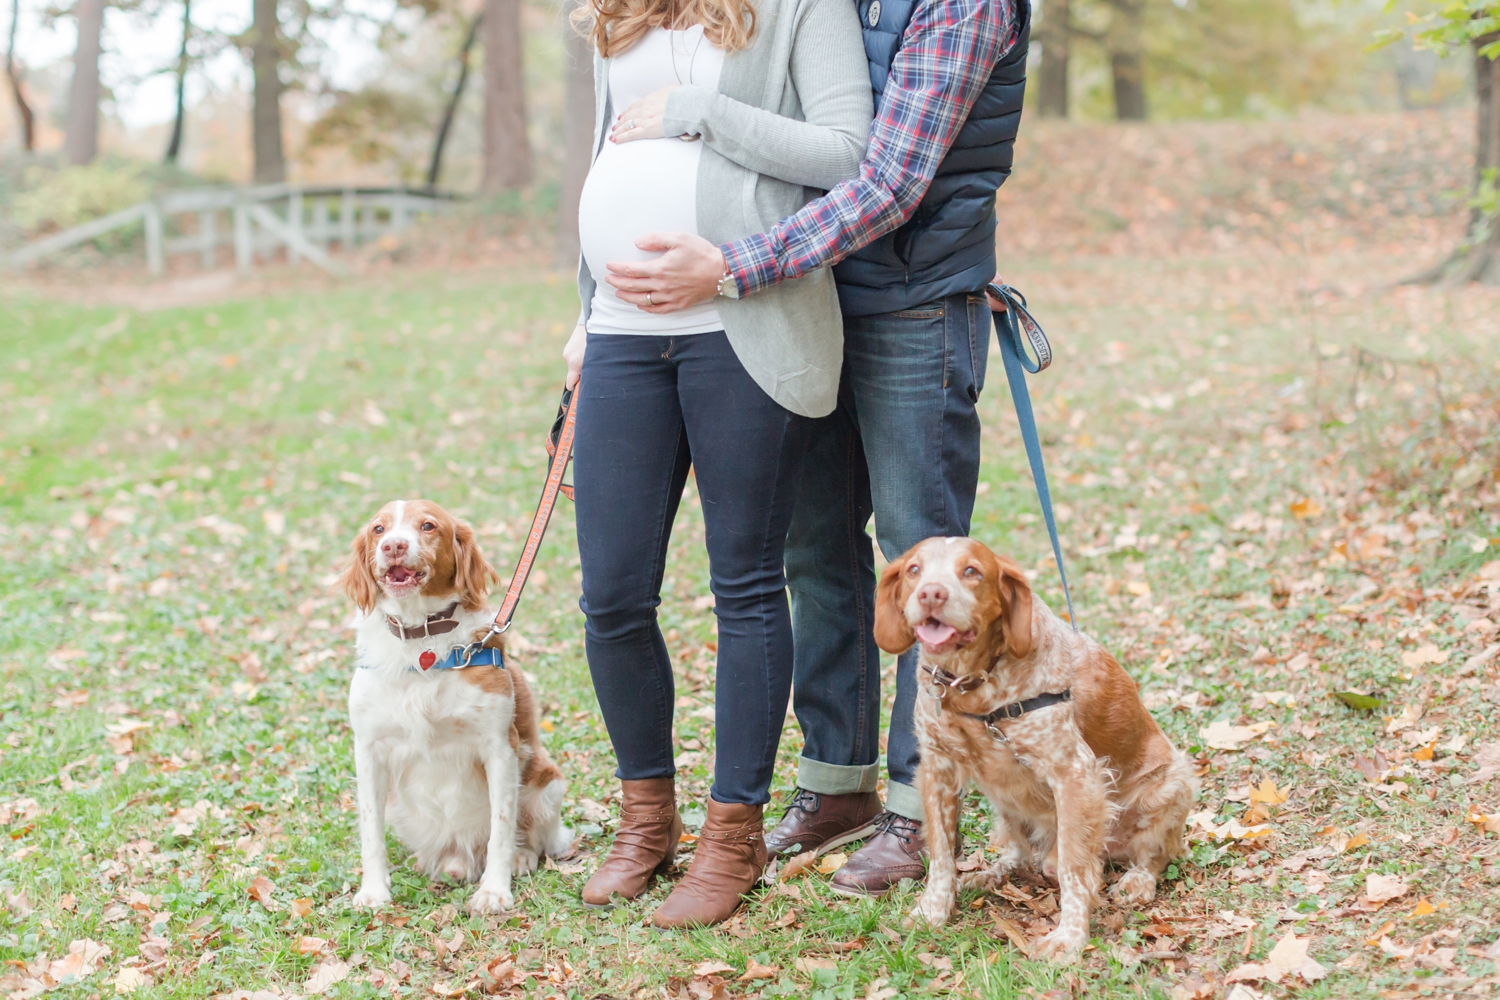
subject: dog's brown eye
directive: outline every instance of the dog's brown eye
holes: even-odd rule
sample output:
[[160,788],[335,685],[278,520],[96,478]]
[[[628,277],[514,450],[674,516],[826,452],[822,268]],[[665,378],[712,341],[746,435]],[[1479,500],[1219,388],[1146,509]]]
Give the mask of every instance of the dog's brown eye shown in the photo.
[[981,572],[976,567],[970,566],[964,569],[963,576],[967,578],[978,578],[982,576]]
[[919,573],[921,568],[919,564],[913,563],[906,568],[907,575],[915,576]]
[[374,534],[378,535],[383,533],[385,529],[383,525],[379,524],[375,524],[371,529]]
[[436,530],[435,524],[429,521],[430,522],[424,522],[422,526],[422,530],[427,531],[432,531]]

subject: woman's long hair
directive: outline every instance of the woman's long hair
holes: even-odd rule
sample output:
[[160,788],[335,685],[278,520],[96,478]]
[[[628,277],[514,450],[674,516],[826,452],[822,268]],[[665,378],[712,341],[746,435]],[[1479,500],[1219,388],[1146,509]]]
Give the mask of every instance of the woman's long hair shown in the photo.
[[594,44],[602,56],[608,58],[629,48],[652,28],[695,23],[702,24],[707,41],[727,53],[747,47],[755,27],[755,10],[748,0],[587,0],[578,6],[572,16],[575,24]]

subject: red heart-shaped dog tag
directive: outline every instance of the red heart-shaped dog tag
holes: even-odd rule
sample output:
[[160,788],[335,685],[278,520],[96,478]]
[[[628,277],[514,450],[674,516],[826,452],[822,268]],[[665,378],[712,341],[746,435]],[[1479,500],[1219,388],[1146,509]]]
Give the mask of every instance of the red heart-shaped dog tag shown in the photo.
[[419,658],[419,662],[421,667],[424,671],[432,667],[436,660],[435,652],[430,651],[424,651]]

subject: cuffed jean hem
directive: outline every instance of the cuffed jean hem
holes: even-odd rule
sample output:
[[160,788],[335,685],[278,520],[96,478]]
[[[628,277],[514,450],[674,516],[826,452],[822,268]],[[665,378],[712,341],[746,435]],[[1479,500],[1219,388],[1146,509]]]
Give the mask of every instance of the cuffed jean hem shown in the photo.
[[802,756],[798,758],[797,777],[797,787],[822,795],[839,795],[875,792],[877,788],[879,773],[879,763],[864,765],[834,765]]
[[920,822],[925,819],[925,813],[920,793],[914,786],[892,781],[888,783],[885,802],[886,810],[908,819]]

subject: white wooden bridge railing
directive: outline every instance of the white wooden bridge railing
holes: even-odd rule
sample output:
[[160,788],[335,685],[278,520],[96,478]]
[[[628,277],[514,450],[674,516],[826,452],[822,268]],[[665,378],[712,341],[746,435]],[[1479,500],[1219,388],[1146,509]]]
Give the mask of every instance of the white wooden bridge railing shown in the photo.
[[148,269],[154,277],[164,273],[166,260],[173,255],[197,254],[204,270],[217,268],[219,247],[231,245],[239,273],[248,275],[258,258],[267,259],[284,248],[289,265],[304,259],[333,275],[345,275],[349,269],[329,252],[335,243],[345,255],[357,246],[406,229],[418,214],[439,212],[455,203],[451,195],[400,188],[366,188],[277,184],[243,188],[206,188],[164,193],[145,202],[27,244],[9,255],[3,263],[17,268],[123,228],[142,223]]

